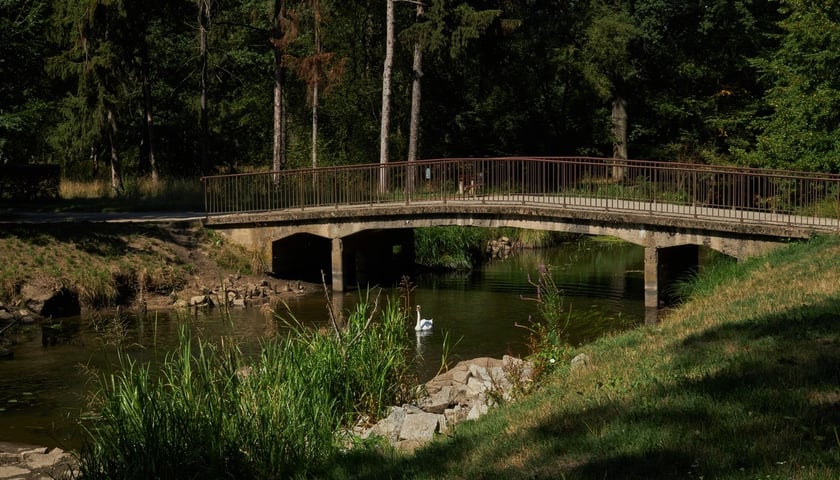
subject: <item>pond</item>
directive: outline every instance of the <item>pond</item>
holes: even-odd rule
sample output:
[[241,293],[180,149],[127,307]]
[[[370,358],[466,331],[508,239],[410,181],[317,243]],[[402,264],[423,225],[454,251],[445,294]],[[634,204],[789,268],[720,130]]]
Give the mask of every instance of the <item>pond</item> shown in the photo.
[[[637,246],[610,240],[586,238],[546,249],[521,251],[509,259],[492,261],[468,273],[421,274],[413,278],[412,302],[422,306],[423,317],[435,319],[432,332],[412,333],[418,360],[416,373],[421,381],[429,380],[440,368],[444,359],[450,363],[477,356],[527,355],[528,323],[536,315],[535,288],[530,282],[536,280],[541,265],[550,266],[554,280],[563,293],[569,320],[567,332],[570,343],[583,344],[609,331],[628,329],[646,321],[643,300],[643,250]],[[118,319],[114,313],[64,320],[55,344],[43,345],[40,327],[31,327],[20,335],[13,359],[0,361],[0,441],[21,442],[69,449],[79,447],[83,434],[79,422],[94,385],[94,376],[109,373],[117,363],[117,345],[121,344],[132,357],[142,361],[159,361],[177,344],[179,325],[188,320],[196,333],[207,339],[231,337],[247,352],[256,352],[260,339],[278,332],[278,323],[259,308],[232,309],[230,317],[213,308],[196,312],[151,312],[142,317]],[[318,293],[289,299],[289,312],[303,324],[324,325],[327,319],[325,296]],[[346,309],[357,301],[358,293],[347,293],[341,298]]]

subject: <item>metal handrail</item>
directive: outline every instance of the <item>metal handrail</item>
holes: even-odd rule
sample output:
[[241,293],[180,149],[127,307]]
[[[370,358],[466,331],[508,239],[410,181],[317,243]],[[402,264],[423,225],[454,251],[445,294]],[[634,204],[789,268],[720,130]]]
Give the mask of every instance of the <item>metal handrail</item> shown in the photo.
[[584,157],[499,157],[495,158],[454,158],[312,168],[203,177],[206,215],[261,212],[294,209],[362,207],[387,204],[420,205],[439,203],[515,204],[698,218],[732,222],[777,224],[840,231],[840,175],[778,170],[663,162]]

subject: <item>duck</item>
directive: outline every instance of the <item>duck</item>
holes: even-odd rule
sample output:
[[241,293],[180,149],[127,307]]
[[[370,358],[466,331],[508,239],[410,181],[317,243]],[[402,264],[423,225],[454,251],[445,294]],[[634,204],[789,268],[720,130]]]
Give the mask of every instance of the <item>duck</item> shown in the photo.
[[421,308],[418,304],[416,308],[417,316],[417,321],[415,327],[415,331],[424,331],[431,330],[433,326],[433,319],[421,319]]

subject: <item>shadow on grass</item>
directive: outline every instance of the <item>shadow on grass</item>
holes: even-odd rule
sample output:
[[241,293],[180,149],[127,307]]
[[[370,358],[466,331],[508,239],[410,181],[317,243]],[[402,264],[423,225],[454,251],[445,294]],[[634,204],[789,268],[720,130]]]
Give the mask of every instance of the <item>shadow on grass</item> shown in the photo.
[[[840,439],[836,430],[840,427],[840,299],[834,298],[766,317],[749,319],[694,335],[662,352],[671,362],[638,385],[614,385],[614,389],[631,393],[612,401],[608,395],[587,404],[587,409],[555,408],[541,424],[513,431],[504,425],[505,417],[515,424],[517,414],[544,407],[527,399],[509,407],[507,414],[482,426],[464,426],[455,437],[429,446],[404,459],[386,458],[372,454],[352,459],[358,467],[336,477],[363,478],[556,478],[579,479],[765,478],[823,478],[840,473]],[[559,403],[582,393],[557,391],[550,398]]]
[[[94,227],[88,222],[69,222],[67,223],[54,223],[32,224],[13,226],[0,230],[0,238],[16,237],[29,244],[40,246],[48,246],[53,242],[74,245],[77,249],[90,254],[107,258],[112,257],[119,257],[134,252],[140,253],[145,251],[131,244],[128,239],[136,236],[168,242],[180,243],[184,246],[190,246],[188,242],[173,234],[171,229],[151,224],[112,224],[97,222]],[[181,222],[174,222],[177,228]],[[183,224],[188,226],[189,222]]]

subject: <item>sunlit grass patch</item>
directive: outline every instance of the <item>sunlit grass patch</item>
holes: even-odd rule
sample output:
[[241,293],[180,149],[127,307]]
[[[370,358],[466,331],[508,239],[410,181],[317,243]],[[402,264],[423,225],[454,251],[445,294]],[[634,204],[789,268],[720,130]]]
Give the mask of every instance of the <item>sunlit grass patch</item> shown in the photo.
[[630,332],[611,335],[574,351],[587,354],[591,362],[580,368],[564,363],[534,394],[458,428],[454,438],[445,439],[392,464],[389,473],[410,472],[409,478],[635,478],[658,479],[687,478],[761,479],[768,478],[817,479],[840,478],[840,407],[836,390],[840,382],[840,268],[840,238],[827,237],[781,248],[771,254],[700,276],[687,302],[674,310],[657,325],[647,325]]

